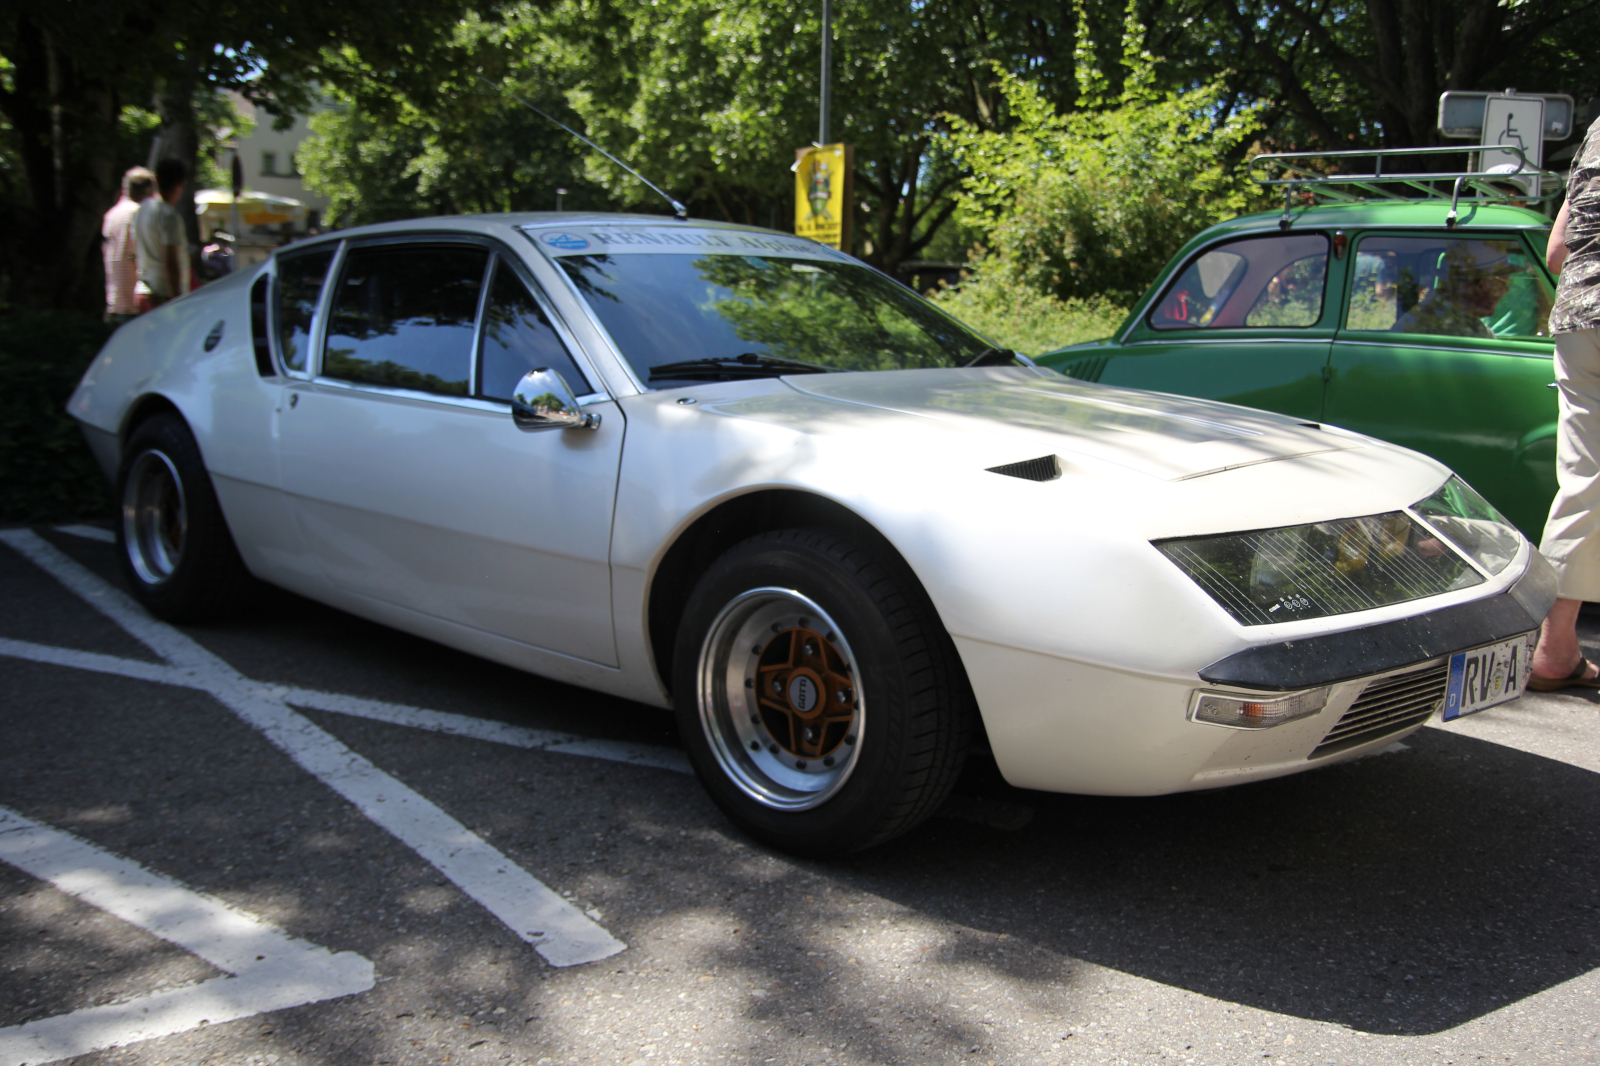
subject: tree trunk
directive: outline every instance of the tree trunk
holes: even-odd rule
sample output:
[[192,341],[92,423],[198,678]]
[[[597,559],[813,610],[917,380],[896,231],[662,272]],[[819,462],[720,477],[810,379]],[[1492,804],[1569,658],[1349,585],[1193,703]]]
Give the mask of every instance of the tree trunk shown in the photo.
[[189,76],[168,81],[156,95],[155,106],[162,123],[153,139],[147,165],[152,171],[161,159],[172,158],[183,163],[187,177],[183,192],[175,205],[184,222],[188,245],[187,253],[192,259],[199,253],[200,235],[194,197],[199,188],[196,176],[199,158],[199,138],[194,104],[196,80]]
[[101,215],[116,201],[118,184],[111,152],[120,108],[115,91],[102,72],[80,69],[42,26],[24,14],[18,21],[19,49],[6,109],[16,132],[30,195],[15,219],[17,244],[23,251],[29,269],[18,269],[9,280],[9,300],[16,305],[72,309],[98,314],[104,307],[104,276],[100,250]]

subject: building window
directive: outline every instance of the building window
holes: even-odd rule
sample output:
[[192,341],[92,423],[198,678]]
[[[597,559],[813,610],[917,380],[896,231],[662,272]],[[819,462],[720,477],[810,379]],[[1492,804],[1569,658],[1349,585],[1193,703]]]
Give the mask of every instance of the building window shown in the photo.
[[277,176],[277,152],[265,151],[262,154],[261,170],[260,172],[262,176]]

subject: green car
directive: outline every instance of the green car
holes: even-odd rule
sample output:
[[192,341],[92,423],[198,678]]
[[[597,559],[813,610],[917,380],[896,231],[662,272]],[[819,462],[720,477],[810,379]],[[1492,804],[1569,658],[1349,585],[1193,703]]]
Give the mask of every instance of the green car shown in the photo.
[[1544,262],[1550,219],[1524,207],[1463,201],[1454,226],[1445,223],[1456,207],[1448,199],[1352,201],[1242,217],[1205,230],[1178,253],[1112,337],[1040,355],[1036,361],[1079,379],[1231,402],[1349,428],[1426,453],[1458,472],[1537,543],[1554,492],[1557,404],[1548,321],[1555,288]]

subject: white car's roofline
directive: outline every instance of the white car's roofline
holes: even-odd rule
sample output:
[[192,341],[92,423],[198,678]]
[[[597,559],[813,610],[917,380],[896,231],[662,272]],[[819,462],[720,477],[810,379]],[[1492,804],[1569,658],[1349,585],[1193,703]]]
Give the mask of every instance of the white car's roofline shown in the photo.
[[641,214],[610,212],[508,212],[461,215],[428,216],[410,219],[368,224],[329,232],[316,237],[298,241],[279,250],[300,250],[313,245],[337,240],[389,235],[452,232],[505,235],[507,230],[522,230],[569,226],[621,226],[658,225],[664,227],[686,227],[781,235],[792,239],[794,235],[766,228],[718,220],[700,219],[678,220],[669,215]]

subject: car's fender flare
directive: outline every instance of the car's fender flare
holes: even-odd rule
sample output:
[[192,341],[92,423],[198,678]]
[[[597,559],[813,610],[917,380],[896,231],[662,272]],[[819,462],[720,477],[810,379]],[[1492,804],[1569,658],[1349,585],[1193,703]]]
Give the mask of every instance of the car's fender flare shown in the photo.
[[[814,491],[790,487],[754,487],[710,501],[672,536],[652,567],[645,597],[650,660],[665,691],[670,693],[672,658],[683,610],[696,584],[709,566],[732,546],[760,533],[787,528],[824,529],[851,540],[874,552],[882,563],[900,571],[908,586],[927,598],[927,590],[905,557],[872,523],[847,506]],[[929,596],[929,607],[938,613]]]

